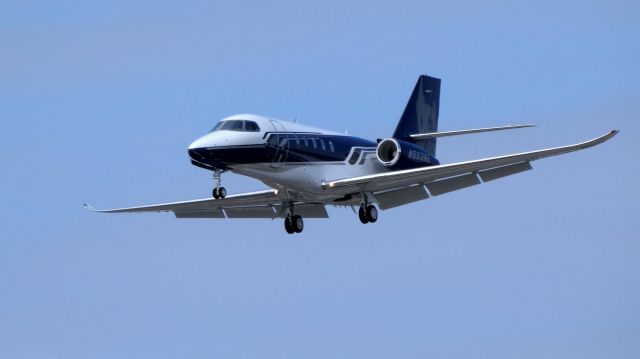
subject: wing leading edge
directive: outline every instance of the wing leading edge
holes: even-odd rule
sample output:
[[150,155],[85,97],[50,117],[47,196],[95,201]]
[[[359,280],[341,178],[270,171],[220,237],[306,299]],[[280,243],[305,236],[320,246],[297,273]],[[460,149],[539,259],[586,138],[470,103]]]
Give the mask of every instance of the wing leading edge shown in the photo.
[[522,125],[512,125],[497,127],[482,128],[450,131],[415,134],[408,136],[413,139],[422,139],[446,137],[469,134],[507,130],[524,128],[535,127],[535,125],[529,124]]
[[487,181],[524,171],[531,168],[529,162],[539,159],[585,149],[602,143],[610,139],[617,134],[619,130],[614,130],[597,138],[577,144],[540,150],[470,161],[382,173],[378,174],[342,179],[327,182],[322,185],[323,189],[340,193],[379,192],[396,190],[425,184],[433,196],[451,191],[479,183],[478,174],[483,181]]

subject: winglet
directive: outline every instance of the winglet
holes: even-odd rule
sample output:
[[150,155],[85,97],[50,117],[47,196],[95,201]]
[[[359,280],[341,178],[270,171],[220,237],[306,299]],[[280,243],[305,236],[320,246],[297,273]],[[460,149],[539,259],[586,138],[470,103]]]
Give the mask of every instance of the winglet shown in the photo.
[[94,211],[96,211],[95,208],[94,208],[90,205],[86,203],[85,204],[84,202],[83,207],[88,210],[96,212]]

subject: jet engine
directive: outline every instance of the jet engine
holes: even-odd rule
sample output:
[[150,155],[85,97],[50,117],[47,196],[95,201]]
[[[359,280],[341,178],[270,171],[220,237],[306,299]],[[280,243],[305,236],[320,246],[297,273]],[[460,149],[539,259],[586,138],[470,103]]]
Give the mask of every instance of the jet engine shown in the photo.
[[437,164],[437,160],[431,156],[421,147],[414,144],[393,138],[388,138],[379,142],[376,149],[377,158],[382,165],[396,169],[401,169],[412,168]]

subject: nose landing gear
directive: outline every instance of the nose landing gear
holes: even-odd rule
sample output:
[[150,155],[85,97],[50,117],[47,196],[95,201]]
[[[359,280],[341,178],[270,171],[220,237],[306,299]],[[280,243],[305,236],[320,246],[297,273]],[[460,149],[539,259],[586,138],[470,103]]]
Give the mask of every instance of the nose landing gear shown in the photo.
[[212,191],[212,195],[214,199],[222,199],[226,197],[227,193],[226,189],[225,188],[221,186],[221,175],[222,171],[220,169],[216,169],[213,171],[213,175],[215,183],[216,183],[214,188]]

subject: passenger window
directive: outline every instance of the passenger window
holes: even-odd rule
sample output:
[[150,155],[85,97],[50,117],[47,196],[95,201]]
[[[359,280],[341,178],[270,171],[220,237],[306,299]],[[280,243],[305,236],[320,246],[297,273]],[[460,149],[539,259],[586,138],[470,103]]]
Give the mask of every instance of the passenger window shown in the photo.
[[323,139],[319,139],[319,140],[321,147],[322,151],[326,151],[325,143]]
[[330,149],[331,152],[335,152],[335,150],[334,145],[332,141],[328,141]]
[[311,138],[311,141],[313,145],[314,150],[315,149],[317,148],[316,139],[317,138]]

